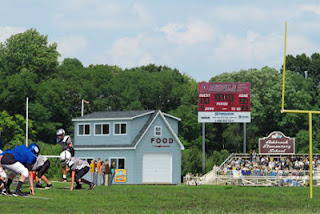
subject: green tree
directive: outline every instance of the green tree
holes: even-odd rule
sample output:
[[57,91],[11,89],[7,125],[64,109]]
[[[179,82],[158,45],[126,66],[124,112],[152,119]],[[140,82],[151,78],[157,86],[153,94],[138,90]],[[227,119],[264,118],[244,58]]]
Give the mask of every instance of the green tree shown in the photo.
[[[13,116],[9,115],[6,111],[2,111],[1,113],[0,111],[0,125],[1,137],[3,145],[3,150],[9,149],[13,149],[15,146],[25,144],[25,132],[26,122],[25,118],[21,115],[17,114]],[[33,121],[28,119],[29,139],[34,139],[36,133],[33,129]]]

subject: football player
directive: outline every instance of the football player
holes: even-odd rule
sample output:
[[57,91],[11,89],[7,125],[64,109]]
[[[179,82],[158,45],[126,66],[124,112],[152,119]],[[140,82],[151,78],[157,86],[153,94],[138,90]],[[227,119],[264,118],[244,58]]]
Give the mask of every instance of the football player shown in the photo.
[[26,196],[26,193],[21,192],[21,188],[26,178],[29,178],[30,188],[30,193],[34,196],[33,180],[32,171],[31,172],[32,166],[36,161],[36,156],[40,153],[40,148],[37,144],[33,143],[28,147],[24,146],[26,145],[17,146],[12,150],[9,149],[4,152],[1,160],[1,164],[4,169],[11,171],[8,180],[5,184],[6,194],[12,194],[10,190],[10,186],[16,174],[20,174],[19,181],[14,194],[18,196]]
[[38,188],[42,188],[42,184],[39,182],[39,178],[47,184],[48,185],[44,188],[52,188],[52,185],[44,174],[46,173],[50,166],[50,161],[45,157],[41,155],[39,155],[35,163],[32,167],[32,171],[35,172],[36,176],[35,177],[36,183],[37,181],[36,186]]
[[6,176],[6,174],[4,170],[1,165],[1,159],[3,155],[2,153],[4,152],[0,149],[0,192],[1,194],[4,187]]
[[89,169],[89,165],[87,161],[76,158],[71,156],[71,153],[68,151],[64,151],[60,154],[60,158],[61,162],[69,166],[69,167],[71,171],[71,184],[70,191],[74,190],[73,189],[74,183],[75,181],[77,185],[75,188],[76,189],[82,189],[80,182],[82,182],[89,185],[89,189],[91,190],[95,188],[96,185],[93,183],[81,177],[88,173]]
[[[62,148],[62,151],[68,151],[70,152],[72,157],[74,156],[74,150],[73,145],[71,139],[72,138],[68,135],[65,135],[65,130],[63,128],[59,128],[56,133],[57,137],[56,139],[57,143],[59,143]],[[67,181],[67,177],[66,173],[67,173],[66,165],[62,164],[63,175],[62,182],[66,182]]]

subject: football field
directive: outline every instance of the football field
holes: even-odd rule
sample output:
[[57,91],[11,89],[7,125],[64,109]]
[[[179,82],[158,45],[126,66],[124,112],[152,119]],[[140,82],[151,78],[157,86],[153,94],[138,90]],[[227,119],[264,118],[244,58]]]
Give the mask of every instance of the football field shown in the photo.
[[[183,185],[179,186],[146,185],[115,185],[111,187],[98,186],[93,190],[88,190],[88,186],[84,186],[83,190],[73,190],[71,193],[67,188],[70,184],[68,183],[53,183],[53,189],[45,190],[36,190],[36,198],[29,198],[9,196],[0,196],[0,213],[30,213],[34,214],[45,213],[122,213],[229,213],[320,213],[320,188],[314,188],[314,194],[313,199],[309,199],[309,188],[257,187],[217,186],[187,186]],[[24,191],[28,191],[25,187]]]

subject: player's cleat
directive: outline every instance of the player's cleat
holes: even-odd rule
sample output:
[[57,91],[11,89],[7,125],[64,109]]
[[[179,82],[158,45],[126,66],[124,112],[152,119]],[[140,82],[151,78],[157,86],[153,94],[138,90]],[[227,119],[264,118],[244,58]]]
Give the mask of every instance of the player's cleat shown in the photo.
[[96,184],[92,183],[91,182],[89,190],[93,190],[96,186]]
[[65,178],[63,178],[59,181],[62,182],[67,182],[67,179]]
[[12,193],[7,185],[5,185],[5,191],[6,195],[12,195]]
[[17,196],[21,196],[26,197],[28,194],[21,191],[22,190],[18,190],[12,195]]
[[49,189],[53,187],[53,185],[51,184],[46,184],[48,185],[44,188]]
[[82,189],[82,185],[80,185],[82,184],[78,185],[74,188],[77,189]]
[[7,195],[7,194],[5,189],[2,189],[0,195]]
[[42,188],[42,184],[41,183],[37,183],[36,186],[36,188]]

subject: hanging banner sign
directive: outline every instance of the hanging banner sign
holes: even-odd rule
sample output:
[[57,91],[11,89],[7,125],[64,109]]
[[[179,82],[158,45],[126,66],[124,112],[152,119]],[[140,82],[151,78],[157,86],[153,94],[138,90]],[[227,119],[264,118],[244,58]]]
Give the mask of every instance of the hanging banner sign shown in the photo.
[[115,169],[115,182],[123,183],[127,181],[127,173],[126,169]]
[[273,131],[268,137],[262,138],[259,139],[259,154],[267,155],[278,154],[285,154],[283,155],[295,154],[295,140],[294,138],[286,137],[282,132],[278,131]]
[[251,86],[249,82],[243,83],[235,82],[233,83],[198,83],[198,122],[205,123],[247,123],[251,122],[250,105],[250,88]]

